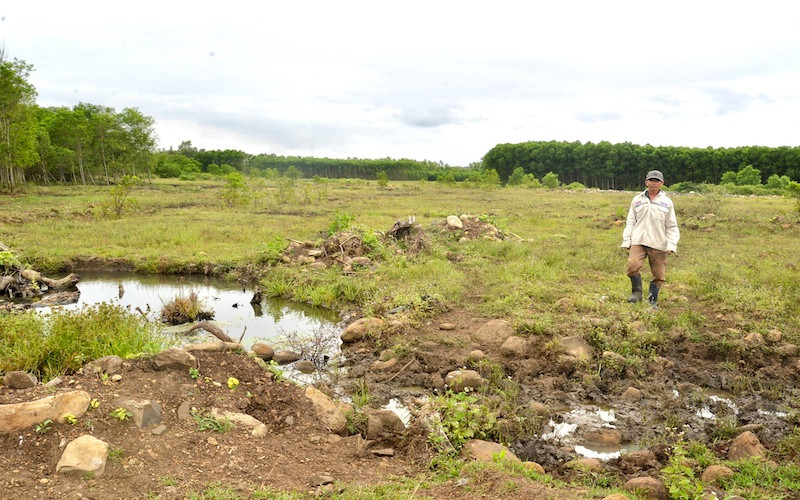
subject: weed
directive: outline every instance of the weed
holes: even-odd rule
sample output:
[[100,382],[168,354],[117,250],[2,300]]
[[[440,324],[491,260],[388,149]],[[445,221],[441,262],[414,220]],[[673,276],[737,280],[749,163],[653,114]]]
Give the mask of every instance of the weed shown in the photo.
[[273,376],[274,382],[281,382],[285,380],[285,375],[282,369],[280,369],[278,363],[273,360],[272,359],[266,367],[266,368]]
[[204,305],[195,291],[191,291],[187,296],[182,296],[176,297],[162,305],[161,316],[163,322],[173,325],[181,324],[193,321],[213,319],[213,311],[204,310]]
[[672,453],[670,457],[669,464],[660,471],[668,490],[671,498],[677,498],[698,499],[702,497],[704,489],[702,483],[695,476],[693,469],[688,465],[687,454],[684,448],[684,443],[675,443],[672,448]]
[[115,462],[121,462],[123,458],[124,454],[124,449],[121,447],[113,447],[108,450],[108,459],[109,459]]
[[221,433],[225,433],[233,429],[234,425],[229,419],[223,418],[214,418],[209,412],[205,412],[198,410],[193,410],[191,413],[193,419],[198,426],[198,430],[203,431],[211,431]]
[[77,417],[72,414],[68,413],[63,416],[63,417],[65,421],[66,422],[71,425],[75,425],[77,422]]
[[122,407],[118,407],[110,412],[111,416],[115,418],[120,421],[126,421],[130,419],[133,415],[130,411]]
[[236,390],[236,389],[240,383],[238,379],[234,377],[229,377],[227,381],[227,385],[230,390]]
[[40,434],[44,434],[50,431],[52,427],[53,420],[51,419],[47,419],[42,422],[36,425],[35,430],[36,433]]
[[332,236],[342,231],[349,229],[355,221],[355,216],[349,214],[337,212],[328,227],[328,235]]
[[[488,407],[481,403],[478,397],[467,393],[454,393],[449,391],[445,394],[435,397],[432,401],[433,407],[441,414],[441,429],[455,450],[459,450],[466,441],[473,438],[480,439],[486,438],[496,423],[496,416]],[[439,441],[438,436],[432,435],[433,445],[441,447],[444,443]]]
[[188,371],[190,378],[195,379],[195,380],[199,378],[200,374],[199,370],[196,368],[189,368]]
[[170,476],[162,476],[159,480],[162,485],[168,487],[173,486],[177,486],[178,482],[179,481],[175,478]]
[[53,311],[46,316],[30,313],[0,314],[0,372],[23,370],[32,373],[42,380],[49,380],[61,374],[76,371],[89,361],[108,355],[116,355],[124,358],[143,353],[159,352],[170,342],[158,332],[156,326],[116,305],[102,303],[95,306],[74,310]]

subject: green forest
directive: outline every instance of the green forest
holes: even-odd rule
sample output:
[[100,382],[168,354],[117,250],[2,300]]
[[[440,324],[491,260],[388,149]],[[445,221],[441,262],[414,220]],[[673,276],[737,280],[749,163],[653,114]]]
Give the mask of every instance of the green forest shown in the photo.
[[9,60],[0,51],[0,188],[10,192],[23,183],[111,184],[126,176],[174,178],[192,180],[239,173],[270,178],[277,176],[347,178],[406,180],[480,181],[486,177],[506,183],[539,186],[539,180],[557,179],[559,184],[609,189],[639,189],[644,171],[659,169],[666,173],[669,185],[687,188],[706,183],[761,185],[783,189],[792,181],[800,180],[800,147],[772,147],[700,148],[583,142],[534,141],[516,144],[500,144],[488,151],[480,161],[464,167],[455,167],[439,162],[404,159],[339,159],[276,155],[267,153],[251,154],[236,150],[200,150],[187,139],[176,149],[158,150],[154,118],[145,115],[135,108],[116,109],[96,104],[79,103],[71,107],[41,107],[36,104],[37,92],[29,80],[34,66],[18,59]]

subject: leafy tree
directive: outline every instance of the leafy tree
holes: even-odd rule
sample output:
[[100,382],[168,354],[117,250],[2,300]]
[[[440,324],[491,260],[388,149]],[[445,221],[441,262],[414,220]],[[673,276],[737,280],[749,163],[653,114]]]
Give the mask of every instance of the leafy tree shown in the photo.
[[516,167],[508,179],[507,184],[513,186],[517,186],[523,184],[525,177],[525,173],[523,167]]
[[747,185],[761,185],[761,180],[760,171],[756,169],[751,165],[747,165],[741,169],[737,172],[736,177],[736,185],[742,186]]
[[543,186],[549,189],[555,189],[559,187],[559,179],[557,174],[551,171],[543,177],[541,182]]
[[388,185],[388,176],[385,171],[381,171],[376,174],[377,182],[379,188],[386,188]]
[[736,172],[732,171],[726,171],[722,176],[720,183],[720,184],[724,185],[725,184],[736,184],[736,180],[737,176]]
[[289,167],[283,172],[283,176],[290,179],[295,180],[303,178],[303,173],[293,165]]
[[541,182],[536,178],[534,174],[524,174],[523,185],[528,188],[537,189],[541,188],[542,186]]
[[110,199],[107,206],[113,217],[120,218],[125,210],[129,209],[136,205],[136,201],[130,198],[131,193],[140,180],[137,176],[128,176],[126,175],[121,177],[119,183],[112,187],[110,191]]
[[788,176],[780,176],[777,174],[772,174],[767,180],[767,187],[773,189],[786,189],[791,181]]
[[0,187],[13,191],[19,183],[24,182],[24,168],[34,165],[38,161],[37,150],[37,124],[35,114],[35,105],[36,89],[27,81],[33,66],[20,60],[6,61],[4,53],[0,48]]

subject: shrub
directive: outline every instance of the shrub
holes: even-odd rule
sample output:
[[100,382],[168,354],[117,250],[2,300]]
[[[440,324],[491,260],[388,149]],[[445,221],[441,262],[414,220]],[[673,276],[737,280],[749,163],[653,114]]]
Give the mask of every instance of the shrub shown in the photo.
[[124,358],[148,352],[159,352],[168,341],[159,334],[155,325],[138,315],[131,314],[122,307],[105,303],[77,310],[55,310],[46,316],[29,312],[0,315],[0,372],[23,370],[32,373],[44,381],[59,375],[76,371],[87,362],[108,355],[116,355]]
[[191,291],[188,296],[176,297],[162,306],[161,317],[164,322],[172,325],[176,325],[192,321],[213,319],[213,311],[207,311],[203,309],[204,305],[195,291]]
[[523,167],[516,167],[512,173],[508,178],[507,185],[514,186],[518,186],[524,183],[525,177],[525,173]]
[[559,187],[559,182],[558,175],[551,171],[546,174],[542,179],[542,185],[549,189],[555,189]]

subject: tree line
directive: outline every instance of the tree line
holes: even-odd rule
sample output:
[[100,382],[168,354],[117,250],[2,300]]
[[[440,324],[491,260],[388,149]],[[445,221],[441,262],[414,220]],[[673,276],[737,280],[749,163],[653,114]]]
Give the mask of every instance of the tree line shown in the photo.
[[752,146],[729,148],[702,148],[638,145],[627,142],[614,144],[604,141],[596,143],[540,141],[511,144],[499,144],[485,154],[482,164],[483,169],[495,169],[505,183],[518,167],[525,173],[541,178],[550,172],[554,172],[563,183],[577,182],[587,186],[605,189],[637,189],[643,185],[643,176],[647,171],[655,169],[663,171],[669,184],[681,182],[719,184],[725,172],[736,172],[749,165],[760,172],[762,182],[774,175],[785,176],[795,180],[800,179],[800,147],[775,147]]
[[29,80],[32,65],[17,59],[8,61],[0,48],[0,189],[10,190],[27,181],[46,183],[112,184],[127,176],[193,179],[227,175],[235,172],[269,178],[290,172],[291,176],[377,179],[379,175],[394,180],[437,180],[475,182],[483,173],[495,171],[503,183],[513,180],[529,184],[552,173],[565,185],[576,183],[606,189],[639,189],[644,171],[662,169],[670,183],[720,183],[726,174],[751,166],[760,173],[762,182],[774,176],[800,180],[800,147],[770,147],[704,148],[640,146],[631,143],[539,141],[497,145],[469,168],[452,167],[441,162],[405,159],[339,159],[263,154],[252,155],[238,150],[205,150],[194,147],[190,141],[185,141],[176,149],[156,151],[155,120],[131,107],[118,112],[113,108],[83,102],[71,107],[41,107],[36,104],[36,90]]
[[135,108],[126,108],[119,112],[109,107],[86,103],[80,103],[72,107],[41,107],[36,104],[36,89],[27,81],[33,66],[17,59],[8,62],[0,51],[0,132],[2,139],[0,146],[0,187],[9,190],[26,181],[53,183],[110,184],[125,175],[149,174],[149,163],[156,144],[153,118],[144,115]]

